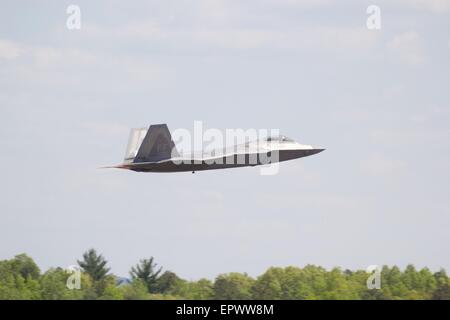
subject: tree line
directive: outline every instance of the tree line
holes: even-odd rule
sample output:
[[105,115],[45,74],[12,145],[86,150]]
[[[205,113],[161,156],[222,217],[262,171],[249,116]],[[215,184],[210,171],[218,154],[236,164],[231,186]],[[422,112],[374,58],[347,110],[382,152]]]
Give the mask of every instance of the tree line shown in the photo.
[[208,279],[201,279],[197,281],[188,281],[179,277],[173,272],[158,267],[153,257],[142,260],[130,269],[130,279],[119,278],[111,273],[106,259],[91,248],[77,261],[81,271],[79,289],[69,289],[67,283],[71,274],[60,268],[52,268],[42,273],[33,259],[25,254],[20,254],[9,260],[0,261],[0,299],[58,300],[63,299],[111,300],[182,299],[283,299],[378,299],[423,299],[450,300],[450,280],[444,269],[434,273],[427,268],[417,269],[412,265],[408,265],[403,271],[396,267],[383,266],[381,272],[381,289],[368,289],[366,284],[368,275],[364,270],[351,271],[338,268],[327,270],[319,266],[309,265],[302,268],[292,266],[286,267],[271,267],[256,279],[244,273],[233,272],[219,275],[212,281]]

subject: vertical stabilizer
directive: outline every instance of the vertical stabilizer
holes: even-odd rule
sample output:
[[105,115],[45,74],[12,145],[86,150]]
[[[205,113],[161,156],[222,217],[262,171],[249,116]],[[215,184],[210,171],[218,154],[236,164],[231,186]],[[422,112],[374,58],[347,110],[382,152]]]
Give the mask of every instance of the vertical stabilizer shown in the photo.
[[[172,140],[170,132],[166,124],[161,124],[157,125],[151,125],[144,135],[144,129],[136,129],[135,133],[132,131],[130,138],[129,149],[134,150],[133,146],[137,143],[138,148],[132,160],[134,163],[145,162],[156,162],[162,160],[169,159],[178,155],[173,141]],[[130,149],[130,143],[132,146]]]

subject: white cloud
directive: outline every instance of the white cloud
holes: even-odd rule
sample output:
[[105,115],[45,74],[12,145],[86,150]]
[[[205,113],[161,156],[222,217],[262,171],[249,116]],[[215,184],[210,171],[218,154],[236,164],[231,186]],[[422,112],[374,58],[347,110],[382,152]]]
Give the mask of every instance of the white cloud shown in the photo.
[[63,55],[61,50],[49,47],[38,47],[30,50],[30,51],[34,57],[35,62],[36,66],[41,67],[47,67],[59,62]]
[[373,155],[368,158],[364,160],[360,163],[360,170],[364,173],[369,175],[378,176],[392,175],[400,172],[404,170],[406,166],[406,162],[396,159],[391,159],[381,155]]
[[336,3],[336,1],[330,0],[268,0],[268,2],[272,2],[273,4],[280,5],[292,6],[304,8],[317,7],[321,7],[331,5],[333,2]]
[[[150,61],[144,57],[140,58],[105,54],[100,50],[89,50],[71,47],[63,48],[50,46],[28,45],[10,41],[4,41],[0,39],[0,59],[8,59],[8,67],[1,70],[12,82],[17,81],[23,83],[38,83],[42,85],[48,85],[54,87],[75,85],[81,81],[93,84],[101,83],[106,86],[119,83],[121,87],[127,86],[137,89],[152,86],[160,88],[165,86],[173,76],[171,66],[164,66],[159,63]],[[133,80],[124,82],[121,77]],[[87,73],[91,76],[86,77]]]
[[297,41],[301,47],[326,49],[329,50],[364,49],[369,49],[374,45],[378,38],[378,34],[370,31],[363,27],[312,27],[301,31],[297,35],[299,36]]
[[425,10],[433,13],[440,14],[444,14],[449,12],[450,10],[450,0],[396,0],[395,3],[404,6],[420,10]]
[[133,22],[123,25],[106,27],[101,25],[87,23],[83,26],[83,30],[86,36],[90,37],[92,39],[108,39],[108,42],[112,41],[117,42],[124,41],[140,41],[146,43],[154,43],[157,41],[166,39],[170,34],[168,29],[162,30],[160,23],[154,20],[146,20],[148,21]]
[[283,34],[278,32],[263,31],[259,30],[232,29],[220,30],[206,30],[194,30],[189,36],[197,43],[220,48],[237,49],[248,49],[265,47],[280,41],[283,37]]
[[19,45],[14,42],[0,39],[0,59],[11,60],[12,60],[20,56],[24,51],[24,49]]
[[294,176],[298,177],[303,182],[311,186],[320,186],[321,183],[323,183],[323,178],[321,172],[314,169],[310,167],[307,167],[304,163],[300,162],[285,162],[280,169],[280,174]]
[[371,140],[375,143],[379,144],[400,145],[404,146],[413,147],[419,145],[427,146],[428,144],[431,145],[443,144],[450,140],[450,133],[448,130],[438,129],[428,130],[423,128],[419,129],[411,128],[404,128],[406,129],[381,130],[373,131],[370,135]]
[[27,48],[28,54],[32,56],[36,67],[43,68],[48,68],[52,67],[61,68],[66,65],[89,66],[97,66],[105,62],[105,59],[95,54],[88,51],[75,48],[64,48],[64,49],[46,46],[34,46]]
[[275,207],[279,210],[287,209],[292,210],[292,208],[300,208],[306,212],[313,208],[324,208],[341,212],[345,212],[360,207],[367,200],[356,196],[352,196],[336,193],[328,193],[324,192],[320,193],[315,193],[299,194],[295,192],[286,192],[280,194],[276,193],[269,193],[261,194],[258,198],[258,202],[265,207],[270,208]]
[[330,27],[314,26],[292,30],[285,30],[261,28],[239,27],[214,27],[208,28],[193,26],[182,29],[167,25],[163,26],[155,21],[149,21],[114,27],[105,27],[97,25],[90,25],[85,28],[91,37],[104,39],[109,37],[115,41],[140,41],[144,44],[189,51],[194,50],[203,50],[212,48],[237,50],[256,49],[299,50],[347,50],[370,49],[378,39],[378,34],[369,31],[363,27],[342,27],[336,26]]
[[287,11],[295,9],[300,10],[305,9],[320,8],[339,3],[335,0],[248,0],[244,1],[238,0],[199,0],[190,4],[190,8],[186,9],[188,11],[192,10],[195,17],[196,22],[200,25],[219,26],[224,26],[233,27],[236,22],[239,24],[243,22],[246,24],[251,20],[258,19],[265,14],[274,10],[285,10]]
[[27,45],[16,42],[0,39],[0,59],[15,60],[13,59],[26,57],[31,59],[36,67],[50,67],[54,65],[59,67],[63,64],[68,62],[72,63],[74,62],[78,64],[94,64],[99,62],[102,60],[96,59],[93,55],[78,49],[64,49],[47,46],[41,46]]
[[158,39],[166,37],[160,26],[156,21],[151,21],[147,21],[139,23],[132,23],[119,28],[115,31],[117,35],[123,37],[143,39]]
[[396,36],[387,44],[388,49],[395,54],[398,58],[404,62],[414,65],[422,64],[426,61],[425,50],[423,44],[422,38],[418,33],[409,31]]
[[90,122],[88,122],[82,123],[84,127],[94,132],[98,135],[104,136],[121,137],[126,136],[129,132],[129,128],[125,125],[117,123],[88,121]]
[[207,43],[218,45],[225,48],[243,49],[254,48],[292,49],[313,50],[339,50],[368,49],[374,44],[377,38],[376,34],[372,32],[368,32],[365,28],[339,27],[310,27],[291,31],[248,30],[243,29],[233,30],[221,30],[219,31],[211,30],[202,34],[201,40]]
[[230,15],[230,3],[223,0],[202,0],[197,3],[197,11],[199,15],[208,17],[210,19],[217,21],[221,21],[228,20]]

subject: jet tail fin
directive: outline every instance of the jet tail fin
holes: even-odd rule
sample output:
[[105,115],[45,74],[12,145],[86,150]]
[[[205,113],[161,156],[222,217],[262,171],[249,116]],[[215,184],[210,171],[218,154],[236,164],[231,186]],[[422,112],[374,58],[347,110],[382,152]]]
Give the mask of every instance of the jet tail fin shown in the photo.
[[179,155],[172,140],[170,132],[166,124],[159,124],[157,125],[151,125],[148,130],[144,128],[138,129],[132,129],[125,158],[125,162],[131,162],[135,163],[144,162],[154,162],[171,158]]

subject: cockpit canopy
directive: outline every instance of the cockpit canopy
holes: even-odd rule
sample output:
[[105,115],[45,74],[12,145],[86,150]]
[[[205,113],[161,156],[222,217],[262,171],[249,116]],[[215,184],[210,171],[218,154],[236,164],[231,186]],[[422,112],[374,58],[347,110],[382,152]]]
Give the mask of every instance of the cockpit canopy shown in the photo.
[[266,138],[265,140],[268,142],[293,142],[295,141],[291,139],[286,136],[282,135],[278,135],[280,136],[271,136]]

